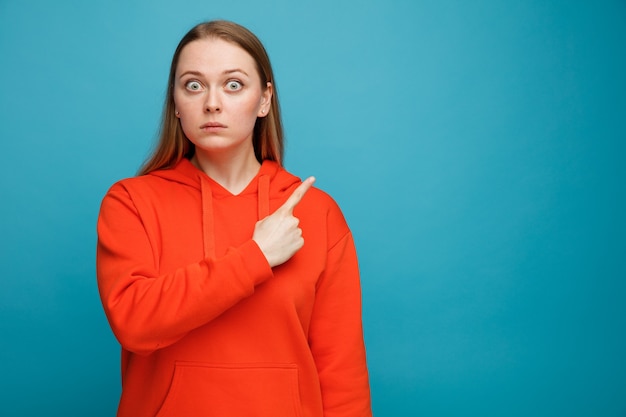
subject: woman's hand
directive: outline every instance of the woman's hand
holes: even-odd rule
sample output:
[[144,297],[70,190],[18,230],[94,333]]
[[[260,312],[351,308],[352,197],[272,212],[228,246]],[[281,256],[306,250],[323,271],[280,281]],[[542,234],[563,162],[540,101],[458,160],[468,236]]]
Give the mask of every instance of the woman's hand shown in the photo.
[[265,256],[271,267],[275,267],[289,260],[304,244],[304,240],[302,236],[302,230],[298,227],[299,219],[293,216],[293,211],[296,206],[311,187],[315,180],[315,177],[310,177],[297,187],[287,201],[272,214],[257,222],[254,229],[253,238]]

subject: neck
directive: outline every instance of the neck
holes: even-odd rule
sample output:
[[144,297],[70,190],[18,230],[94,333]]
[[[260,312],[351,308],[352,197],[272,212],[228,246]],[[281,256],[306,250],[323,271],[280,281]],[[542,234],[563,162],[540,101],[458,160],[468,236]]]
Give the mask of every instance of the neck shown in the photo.
[[241,193],[258,173],[261,164],[257,161],[253,150],[240,155],[232,156],[217,154],[209,154],[202,152],[197,151],[192,158],[191,163],[208,175],[208,176],[230,192],[235,195]]

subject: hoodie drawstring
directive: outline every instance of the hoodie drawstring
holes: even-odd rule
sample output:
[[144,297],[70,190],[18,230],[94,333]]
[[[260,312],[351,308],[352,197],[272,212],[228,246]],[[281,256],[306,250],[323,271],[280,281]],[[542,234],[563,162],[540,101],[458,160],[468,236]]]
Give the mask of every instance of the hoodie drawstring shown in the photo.
[[[202,203],[202,218],[203,236],[204,254],[205,258],[215,258],[214,224],[213,203],[213,198],[210,184],[205,176],[201,175],[200,176]],[[258,201],[258,221],[270,215],[269,197],[270,191],[270,175],[261,175],[258,180],[258,187],[257,191]]]
[[269,200],[270,178],[268,175],[263,175],[259,177],[258,184],[258,220],[264,219],[266,217],[270,214]]
[[200,175],[202,203],[202,220],[203,234],[204,254],[205,258],[215,258],[214,226],[213,205],[213,201],[211,187],[206,178]]

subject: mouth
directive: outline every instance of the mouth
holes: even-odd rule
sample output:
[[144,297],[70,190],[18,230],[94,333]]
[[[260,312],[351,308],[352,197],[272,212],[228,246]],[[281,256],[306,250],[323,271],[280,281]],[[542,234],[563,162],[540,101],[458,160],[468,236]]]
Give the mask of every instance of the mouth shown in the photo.
[[223,128],[227,126],[217,122],[210,122],[204,124],[199,128],[204,129],[212,129]]

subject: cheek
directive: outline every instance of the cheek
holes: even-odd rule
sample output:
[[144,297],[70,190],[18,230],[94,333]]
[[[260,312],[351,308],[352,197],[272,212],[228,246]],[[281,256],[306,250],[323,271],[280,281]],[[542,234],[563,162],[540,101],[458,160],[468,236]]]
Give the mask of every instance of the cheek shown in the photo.
[[175,109],[182,113],[182,110],[189,106],[189,100],[186,100],[179,94],[174,93],[173,98]]
[[178,111],[180,115],[178,117],[179,122],[183,132],[189,139],[193,141],[194,137],[194,131],[193,127],[197,124],[197,116],[194,107],[193,102],[187,99],[183,98],[176,94],[174,94],[174,99],[175,111]]
[[178,119],[182,129],[186,136],[190,138],[194,133],[194,128],[199,124],[202,119],[202,109],[199,110],[198,104],[193,101],[195,100],[183,99],[177,99],[175,95],[174,100],[175,108],[179,113]]
[[246,118],[256,119],[260,106],[260,98],[255,95],[244,100],[240,103],[239,108],[243,116],[244,113]]

